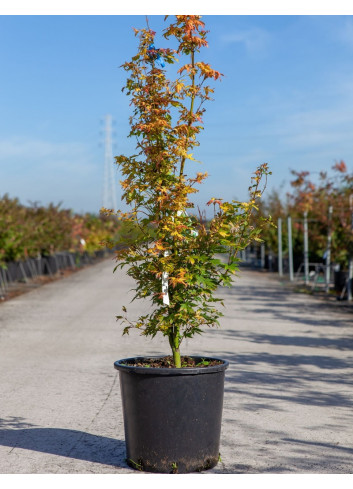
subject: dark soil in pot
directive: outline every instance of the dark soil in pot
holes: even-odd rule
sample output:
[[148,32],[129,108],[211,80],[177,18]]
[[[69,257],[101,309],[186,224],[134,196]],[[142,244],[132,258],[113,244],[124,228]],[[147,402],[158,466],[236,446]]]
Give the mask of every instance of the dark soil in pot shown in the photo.
[[[124,365],[137,367],[160,368],[175,368],[174,362],[172,356],[166,356],[164,357],[148,357],[128,359],[126,364],[122,359],[119,363],[119,365]],[[196,358],[194,357],[185,356],[181,358],[182,368],[203,368],[218,365],[222,365],[224,362],[218,359],[212,359],[201,357]]]

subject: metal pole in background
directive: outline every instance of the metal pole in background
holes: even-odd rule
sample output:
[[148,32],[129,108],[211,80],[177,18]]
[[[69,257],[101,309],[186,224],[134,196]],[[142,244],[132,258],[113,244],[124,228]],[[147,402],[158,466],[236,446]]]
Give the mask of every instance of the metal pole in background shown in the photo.
[[349,259],[348,282],[347,283],[347,299],[348,301],[352,301],[352,290],[353,272],[353,260],[351,256]]
[[331,256],[331,252],[332,230],[332,219],[333,207],[330,205],[328,209],[328,231],[327,240],[326,261],[326,271],[325,275],[326,287],[326,293],[330,292],[329,291],[330,285],[330,274]]
[[306,210],[304,213],[304,266],[305,280],[305,284],[308,285],[309,283],[309,260],[308,239],[308,221],[307,219],[308,213]]
[[261,243],[261,268],[264,269],[265,267],[265,244],[263,243]]
[[278,218],[278,268],[279,276],[283,277],[283,267],[282,248],[282,219],[280,218]]
[[273,270],[273,259],[272,252],[271,248],[269,248],[268,257],[268,267],[270,272],[274,271]]
[[288,233],[288,244],[289,264],[289,275],[290,281],[294,281],[293,264],[293,257],[292,238],[292,227],[291,218],[289,215],[287,219]]
[[115,177],[115,173],[116,171],[114,163],[113,152],[113,143],[112,138],[113,134],[112,129],[113,120],[111,115],[107,114],[105,117],[105,131],[104,172],[103,201],[103,207],[110,209],[117,210],[116,188]]
[[[347,299],[348,301],[352,301],[352,295],[353,269],[353,259],[351,256],[349,259],[348,277],[347,288]],[[353,234],[353,194],[351,194],[350,197],[349,201],[351,214],[351,230]]]

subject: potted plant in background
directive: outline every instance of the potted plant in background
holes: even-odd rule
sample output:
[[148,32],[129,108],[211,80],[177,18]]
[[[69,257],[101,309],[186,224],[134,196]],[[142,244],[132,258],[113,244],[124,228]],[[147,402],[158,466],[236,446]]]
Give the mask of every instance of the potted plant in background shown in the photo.
[[[254,240],[260,240],[260,232],[267,219],[253,226],[253,212],[262,193],[260,186],[270,172],[266,163],[260,166],[252,178],[249,201],[245,202],[231,201],[213,198],[207,203],[214,211],[213,218],[207,223],[200,211],[197,216],[190,211],[194,206],[190,198],[208,175],[200,172],[190,176],[186,173],[186,162],[194,160],[192,153],[201,130],[205,102],[210,100],[213,90],[206,82],[219,79],[223,76],[208,64],[198,60],[198,54],[207,44],[204,24],[199,15],[177,16],[164,31],[164,38],[176,40],[177,50],[155,47],[155,33],[148,27],[134,32],[139,38],[138,53],[122,66],[129,74],[125,88],[134,108],[130,119],[131,131],[129,135],[137,139],[136,154],[132,156],[119,156],[115,159],[122,172],[123,199],[132,209],[127,213],[117,212],[122,221],[140,230],[125,247],[117,252],[117,267],[127,267],[127,272],[136,282],[135,299],[151,299],[152,310],[134,321],[129,320],[125,306],[123,315],[116,318],[125,323],[124,335],[132,328],[140,330],[142,335],[153,337],[162,335],[168,339],[172,354],[156,358],[127,358],[114,363],[120,374],[128,465],[142,470],[166,473],[200,471],[214,466],[218,463],[225,370],[229,363],[218,358],[190,357],[183,356],[180,347],[182,340],[200,333],[205,326],[216,327],[222,314],[215,306],[223,301],[215,296],[218,287],[231,285],[238,267],[237,253]],[[177,56],[188,59],[179,69],[175,81],[166,78],[167,67],[177,62]]]

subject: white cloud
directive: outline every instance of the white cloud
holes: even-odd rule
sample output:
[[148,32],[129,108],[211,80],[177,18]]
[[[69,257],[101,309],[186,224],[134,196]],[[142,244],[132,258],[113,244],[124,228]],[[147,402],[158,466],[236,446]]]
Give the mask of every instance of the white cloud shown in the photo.
[[246,30],[238,30],[230,34],[224,35],[220,38],[223,42],[228,44],[239,43],[244,45],[248,53],[253,54],[262,54],[266,53],[268,48],[271,41],[271,35],[265,29],[254,27]]
[[301,109],[296,108],[295,98],[288,105],[288,109],[284,112],[280,113],[273,121],[272,129],[279,138],[281,145],[285,145],[288,150],[321,150],[325,148],[331,148],[338,151],[346,151],[351,153],[353,134],[353,115],[351,108],[353,101],[353,85],[336,82],[334,92],[331,91],[332,99],[327,101],[326,106],[301,108]]
[[42,140],[23,138],[13,138],[6,140],[0,140],[0,195],[7,193],[12,197],[19,197],[21,202],[38,201],[45,205],[51,202],[57,203],[62,201],[64,207],[71,207],[79,212],[86,210],[99,212],[103,175],[103,155],[100,162],[99,154],[93,154],[90,146],[79,142],[67,142],[59,143]]
[[[49,141],[37,140],[22,138],[11,138],[13,139],[0,140],[0,162],[4,162],[8,159],[16,159],[23,158],[32,160],[35,159],[41,160],[44,158],[53,158],[54,161],[58,159],[66,158],[71,161],[75,158],[83,156],[87,149],[82,143],[54,143]],[[46,163],[50,163],[48,159]]]
[[350,48],[353,48],[353,21],[350,19],[345,19],[345,23],[341,26],[337,32],[337,39]]

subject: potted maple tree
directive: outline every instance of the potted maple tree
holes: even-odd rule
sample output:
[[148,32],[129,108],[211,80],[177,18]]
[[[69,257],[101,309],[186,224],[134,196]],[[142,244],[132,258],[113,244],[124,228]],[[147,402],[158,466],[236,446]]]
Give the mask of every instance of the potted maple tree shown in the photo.
[[[201,129],[205,102],[210,100],[213,89],[206,82],[219,79],[223,76],[208,64],[197,59],[199,53],[207,44],[203,20],[197,15],[178,16],[164,31],[164,38],[176,40],[177,50],[155,47],[155,33],[148,27],[134,32],[139,38],[138,53],[122,66],[129,73],[125,89],[134,108],[130,119],[131,131],[129,135],[137,140],[136,155],[115,157],[122,174],[123,199],[132,209],[128,213],[118,212],[120,220],[138,230],[133,239],[117,252],[117,267],[127,267],[127,272],[136,282],[135,299],[150,299],[153,309],[132,322],[125,307],[117,319],[126,324],[122,333],[127,334],[131,328],[137,328],[144,336],[168,338],[170,355],[154,358],[137,357],[119,360],[114,364],[120,375],[128,465],[142,470],[160,472],[191,472],[213,467],[218,463],[225,370],[229,363],[221,359],[198,356],[183,356],[180,347],[183,340],[201,332],[204,327],[218,325],[221,312],[215,306],[223,301],[215,296],[218,286],[230,286],[238,267],[237,253],[254,240],[259,240],[262,224],[252,225],[252,213],[262,193],[260,186],[270,172],[266,163],[261,165],[254,174],[247,203],[213,198],[207,203],[214,211],[212,220],[206,222],[201,211],[196,216],[192,211],[194,205],[190,198],[208,175],[200,172],[191,176],[186,173],[186,162],[194,159],[192,153]],[[166,76],[169,66],[177,62],[177,55],[188,59],[179,69],[175,81],[170,81]]]

